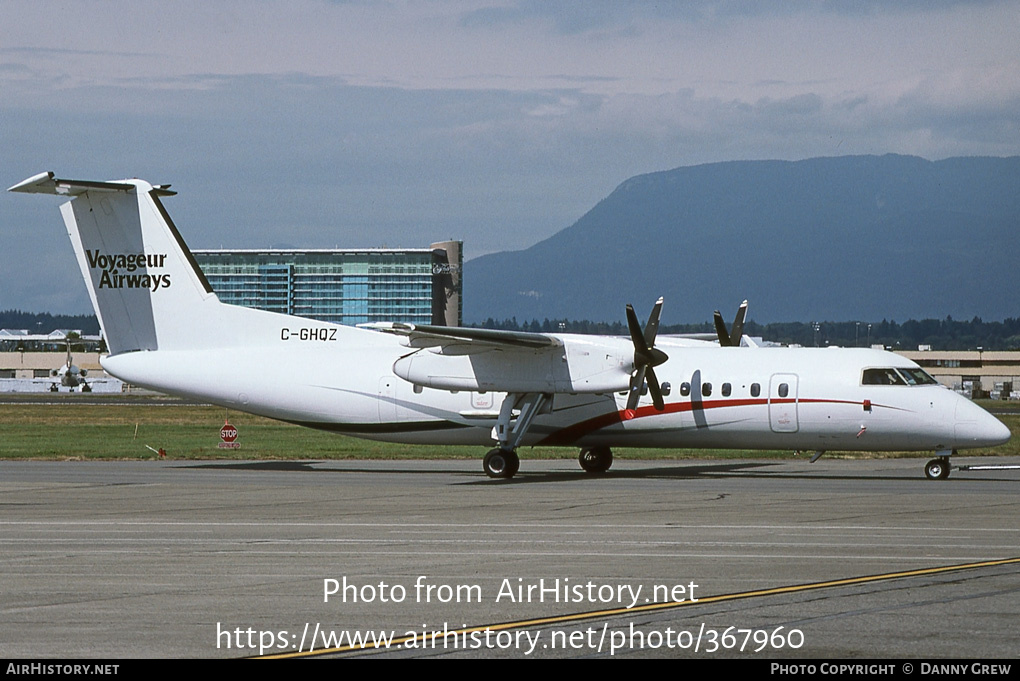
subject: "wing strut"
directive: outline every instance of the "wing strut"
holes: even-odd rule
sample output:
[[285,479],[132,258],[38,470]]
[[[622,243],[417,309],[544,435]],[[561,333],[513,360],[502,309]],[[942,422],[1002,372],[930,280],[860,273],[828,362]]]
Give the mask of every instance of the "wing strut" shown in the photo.
[[[487,453],[483,461],[483,468],[488,476],[494,478],[511,478],[517,473],[520,463],[516,450],[524,438],[536,415],[550,411],[553,395],[545,393],[508,393],[502,403],[497,423],[494,429],[499,446]],[[518,417],[514,418],[514,410],[518,411]]]
[[[542,412],[543,407],[551,400],[552,396],[544,393],[527,393],[523,394],[511,393],[503,399],[496,427],[496,435],[501,449],[510,450],[516,449],[522,440],[536,415]],[[513,420],[513,412],[516,408],[520,412],[517,418]]]

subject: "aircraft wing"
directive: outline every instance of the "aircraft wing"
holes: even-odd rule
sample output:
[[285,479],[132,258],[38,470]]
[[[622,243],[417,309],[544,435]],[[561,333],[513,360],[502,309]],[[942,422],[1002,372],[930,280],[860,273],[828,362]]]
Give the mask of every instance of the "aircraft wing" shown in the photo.
[[404,344],[409,347],[418,348],[441,347],[454,344],[468,345],[467,352],[473,347],[480,351],[497,348],[508,349],[529,348],[534,349],[562,347],[563,341],[553,336],[539,333],[519,332],[499,330],[383,322],[379,323],[360,324],[359,327],[393,334],[404,337]]
[[439,389],[531,393],[605,393],[628,389],[635,351],[628,339],[591,336],[559,335],[470,328],[396,323],[371,323],[358,326],[403,337],[402,342],[414,350],[396,361],[392,368],[396,375],[414,384]]

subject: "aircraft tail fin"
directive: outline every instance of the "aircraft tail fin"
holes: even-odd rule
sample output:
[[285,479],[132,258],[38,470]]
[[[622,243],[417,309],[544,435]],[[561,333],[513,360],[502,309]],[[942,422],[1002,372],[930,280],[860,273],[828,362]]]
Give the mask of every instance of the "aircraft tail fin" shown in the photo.
[[[160,201],[160,197],[174,195],[166,186],[155,186],[137,179],[103,182],[58,179],[51,173],[42,173],[11,187],[8,191],[68,196],[72,199],[61,206],[64,222],[111,354],[142,350],[194,348],[201,339],[194,337],[204,321],[213,322],[221,305]],[[204,328],[213,329],[216,323]]]

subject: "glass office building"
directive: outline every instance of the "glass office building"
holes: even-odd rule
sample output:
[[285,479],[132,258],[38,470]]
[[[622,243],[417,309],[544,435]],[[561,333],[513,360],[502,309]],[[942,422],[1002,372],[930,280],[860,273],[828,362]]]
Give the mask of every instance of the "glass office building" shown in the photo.
[[242,250],[194,250],[193,255],[219,298],[223,302],[347,325],[382,321],[459,326],[461,322],[461,289],[462,243],[458,241],[434,243],[427,249],[371,249],[349,250],[318,249]]

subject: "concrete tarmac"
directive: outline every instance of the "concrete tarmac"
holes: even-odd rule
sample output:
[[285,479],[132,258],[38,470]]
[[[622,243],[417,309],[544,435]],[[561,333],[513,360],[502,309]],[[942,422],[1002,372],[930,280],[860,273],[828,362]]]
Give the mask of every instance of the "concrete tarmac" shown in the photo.
[[[786,461],[617,461],[607,476],[585,476],[574,461],[530,461],[525,451],[519,476],[511,481],[488,480],[478,461],[182,462],[0,462],[0,591],[0,656],[7,658],[239,657],[330,650],[336,655],[514,657],[849,658],[1015,658],[1020,650],[1020,560],[1020,471],[957,471],[945,482],[924,479],[921,459]],[[350,653],[350,642],[381,634],[392,641],[387,649]]]

